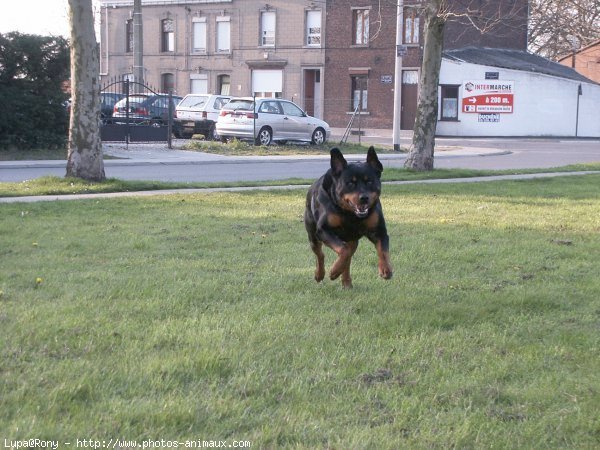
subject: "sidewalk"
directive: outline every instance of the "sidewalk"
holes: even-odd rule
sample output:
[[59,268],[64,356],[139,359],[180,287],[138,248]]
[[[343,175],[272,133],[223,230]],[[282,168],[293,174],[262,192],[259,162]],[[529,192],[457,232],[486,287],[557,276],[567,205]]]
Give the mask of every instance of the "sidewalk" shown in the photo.
[[[298,184],[300,185],[284,185],[237,187],[204,188],[172,189],[126,192],[83,194],[34,196],[16,197],[0,197],[0,204],[7,203],[22,203],[45,202],[90,199],[98,199],[132,197],[142,197],[162,195],[228,192],[283,190],[309,189],[309,185]],[[600,174],[600,171],[590,171],[586,172],[565,172],[507,175],[488,176],[480,177],[400,181],[387,181],[381,184],[388,185],[427,184],[467,183],[546,178],[551,178],[563,176],[580,176],[590,174]]]

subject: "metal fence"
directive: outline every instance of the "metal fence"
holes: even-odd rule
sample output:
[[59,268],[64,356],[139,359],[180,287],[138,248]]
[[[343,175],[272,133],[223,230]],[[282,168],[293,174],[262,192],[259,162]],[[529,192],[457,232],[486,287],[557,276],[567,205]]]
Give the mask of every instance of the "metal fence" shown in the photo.
[[133,81],[118,79],[112,79],[103,85],[101,91],[101,140],[107,142],[167,142],[171,149],[171,141],[175,100],[171,94],[162,94],[148,85]]

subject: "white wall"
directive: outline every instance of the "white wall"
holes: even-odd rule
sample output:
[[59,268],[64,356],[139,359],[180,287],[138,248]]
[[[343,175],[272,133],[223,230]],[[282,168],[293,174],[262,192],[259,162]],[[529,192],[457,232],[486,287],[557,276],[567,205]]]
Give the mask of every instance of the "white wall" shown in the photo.
[[[525,136],[600,137],[600,85],[570,80],[542,74],[467,63],[460,63],[443,59],[440,76],[440,85],[462,85],[459,89],[459,104],[458,121],[438,121],[437,134],[443,136]],[[485,80],[485,72],[499,72],[499,81],[514,81],[514,105],[513,112],[500,114],[500,122],[492,123],[479,122],[479,113],[462,113],[463,81],[468,80]],[[579,124],[576,131],[578,88],[581,84],[583,95],[579,96]]]

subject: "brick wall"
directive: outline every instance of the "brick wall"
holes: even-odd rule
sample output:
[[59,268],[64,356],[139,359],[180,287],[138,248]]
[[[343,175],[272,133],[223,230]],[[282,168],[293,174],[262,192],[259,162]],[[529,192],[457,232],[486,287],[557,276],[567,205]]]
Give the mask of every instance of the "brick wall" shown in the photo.
[[[368,128],[392,128],[394,84],[381,82],[394,76],[396,23],[396,3],[373,0],[327,0],[327,22],[325,72],[325,119],[334,127],[346,127],[350,118],[349,113],[352,109],[350,72],[357,67],[368,68],[368,113],[361,116],[361,126]],[[511,13],[511,18],[493,29],[482,33],[464,21],[449,21],[446,26],[444,44],[445,48],[458,48],[471,45],[478,46],[521,49],[525,51],[527,44],[527,0],[496,0],[482,2],[482,17],[492,17],[500,11],[501,15]],[[370,28],[371,40],[367,48],[352,47],[352,7],[370,7]],[[421,19],[420,26],[421,40],[415,45],[407,44],[407,53],[403,58],[403,69],[420,70],[422,49],[422,36],[424,23]],[[451,7],[457,10],[465,1],[450,0]],[[414,0],[405,0],[405,7],[421,2]]]

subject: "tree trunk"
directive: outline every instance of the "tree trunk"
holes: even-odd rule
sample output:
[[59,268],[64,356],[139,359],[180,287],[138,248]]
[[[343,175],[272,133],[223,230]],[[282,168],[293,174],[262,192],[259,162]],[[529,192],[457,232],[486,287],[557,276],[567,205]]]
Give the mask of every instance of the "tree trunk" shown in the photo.
[[92,181],[99,181],[104,180],[105,176],[99,126],[100,112],[99,50],[95,35],[92,5],[92,0],[68,0],[69,10],[71,57],[71,80],[72,100],[69,133],[68,156],[66,176],[81,178]]
[[423,59],[421,71],[418,103],[413,138],[412,147],[405,163],[406,168],[421,171],[433,170],[435,138],[438,110],[438,86],[442,56],[443,34],[445,19],[442,13],[442,8],[445,0],[429,0],[426,7],[425,14],[424,42]]

